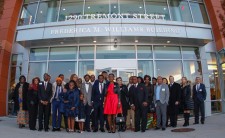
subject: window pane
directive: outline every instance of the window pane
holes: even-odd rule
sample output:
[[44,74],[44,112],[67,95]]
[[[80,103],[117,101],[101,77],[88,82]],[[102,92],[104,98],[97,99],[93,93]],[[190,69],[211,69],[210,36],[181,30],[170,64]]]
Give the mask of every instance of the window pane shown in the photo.
[[109,13],[114,14],[118,14],[119,12],[118,0],[110,0],[110,2],[111,12]]
[[77,51],[77,47],[62,47],[58,48],[51,48],[50,51],[50,55],[49,59],[52,60],[59,60],[74,59],[72,60],[76,59],[77,55],[76,57],[77,53],[76,55]]
[[85,14],[108,14],[109,12],[109,0],[86,0],[85,3],[85,8],[84,10]]
[[98,59],[134,59],[135,57],[135,47],[133,46],[97,46],[97,50],[96,57]]
[[21,15],[19,21],[19,25],[29,25],[34,23],[35,16],[37,8],[37,3],[32,3],[34,4],[25,4],[23,7],[23,11],[22,9]]
[[81,61],[83,62],[79,62],[79,77],[84,78],[82,77],[86,74],[93,75],[94,73],[94,61]]
[[120,13],[123,14],[135,14],[133,13],[138,14],[142,14],[146,13],[144,11],[144,5],[143,0],[120,0]]
[[170,75],[174,76],[174,80],[177,82],[180,82],[181,81],[182,73],[182,65],[180,61],[156,61],[156,72],[157,76],[161,76],[166,78],[168,79]]
[[24,0],[24,3],[29,3],[34,2],[38,2],[40,0]]
[[170,20],[169,10],[168,9],[167,0],[145,0],[146,13],[149,14],[165,15],[165,19],[168,20]]
[[94,46],[81,46],[79,50],[80,50],[79,55],[79,59],[94,59]]
[[61,7],[59,17],[59,21],[64,21],[66,20],[66,16],[73,15],[82,15],[83,13],[83,6],[84,2],[83,0],[81,1],[67,0],[63,0],[61,4]]
[[138,61],[138,76],[144,77],[144,75],[150,75],[152,78],[154,76],[153,67],[153,62],[151,61]]
[[30,52],[30,61],[34,61],[47,60],[48,52],[48,48],[40,48],[36,49],[31,49]]
[[68,82],[70,78],[70,75],[76,73],[76,64],[77,66],[76,62],[49,62],[49,65],[48,72],[51,76],[52,80],[51,78],[51,82],[55,82],[56,76],[57,78],[59,74],[64,74],[65,82]]
[[28,76],[28,82],[31,82],[34,77],[38,77],[42,80],[43,80],[43,76],[45,72],[46,74],[46,69],[47,63],[45,62],[42,62],[38,63],[29,63],[28,73],[29,71]]
[[20,82],[19,81],[19,78],[22,74],[21,75],[22,71],[22,67],[11,67],[10,82],[10,88],[16,85],[16,83]]
[[199,48],[195,47],[182,47],[182,52],[184,60],[185,59],[200,59],[200,57]]
[[154,46],[155,54],[155,58],[158,59],[181,59],[180,47],[179,49],[179,47],[163,46],[156,46],[155,48]]
[[174,0],[170,0],[170,8],[172,19],[172,20],[176,21],[191,22],[192,22],[192,19],[190,10],[189,5],[187,1]]
[[216,53],[206,53],[207,63],[208,64],[217,64],[216,55]]
[[13,54],[12,57],[11,61],[11,65],[17,66],[21,66],[23,61],[23,55],[21,54]]
[[203,4],[195,3],[190,3],[191,8],[193,13],[194,22],[199,23],[209,24],[209,22],[205,7]]
[[211,107],[212,113],[217,113],[222,112],[222,105],[221,101],[215,101],[211,102]]
[[140,59],[152,59],[153,54],[152,53],[152,46],[137,46],[137,57]]
[[59,1],[55,0],[52,1],[44,2],[42,2],[40,3],[37,14],[36,21],[34,22],[39,23],[53,22],[57,21],[57,18],[59,6]]
[[191,81],[192,84],[196,83],[195,82],[195,78],[197,77],[201,77],[202,73],[202,69],[201,62],[199,61],[184,61],[184,76],[188,78],[187,79]]

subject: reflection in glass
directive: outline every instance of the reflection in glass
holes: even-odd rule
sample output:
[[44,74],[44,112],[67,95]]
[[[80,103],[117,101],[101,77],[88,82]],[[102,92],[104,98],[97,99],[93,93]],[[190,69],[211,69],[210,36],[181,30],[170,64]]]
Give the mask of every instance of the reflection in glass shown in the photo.
[[209,24],[209,22],[207,14],[205,7],[202,3],[197,3],[191,2],[190,5],[192,10],[194,21],[194,22],[199,23],[205,24]]
[[135,54],[135,47],[133,46],[121,46],[116,45],[112,46],[97,46],[96,58],[99,59],[134,59],[136,57]]
[[156,46],[154,47],[155,53],[155,58],[158,59],[181,59],[180,47],[179,49],[179,47],[165,46]]
[[140,60],[138,62],[138,76],[144,77],[144,75],[150,75],[152,78],[154,75],[153,62],[151,61],[146,61],[148,60],[144,61]]
[[157,76],[161,76],[166,78],[168,79],[171,74],[174,78],[175,82],[180,82],[182,77],[182,66],[181,61],[155,61],[156,67],[155,69]]
[[66,61],[62,62],[49,62],[48,73],[50,74],[52,79],[51,78],[51,82],[55,82],[55,78],[60,74],[64,74],[65,80],[63,81],[68,82],[70,78],[70,76],[71,74],[76,73],[76,62],[69,62]]
[[169,10],[168,9],[167,0],[145,0],[146,13],[149,14],[164,15],[165,15],[165,19],[168,20],[170,20]]
[[110,10],[111,8],[110,14],[118,14],[119,13],[119,9],[118,0],[110,0]]
[[82,15],[83,13],[83,7],[84,1],[82,0],[76,0],[78,1],[70,0],[63,0],[61,4],[60,12],[59,17],[59,21],[64,21],[66,20],[66,16],[75,15]]
[[57,21],[57,18],[59,6],[59,0],[53,0],[55,1],[51,0],[53,1],[41,2],[39,5],[38,11],[37,14],[36,21],[34,22],[39,23],[53,22]]
[[140,59],[152,59],[153,54],[152,53],[152,46],[137,46],[137,57]]
[[192,19],[190,10],[189,5],[187,1],[175,0],[169,0],[171,14],[172,20],[176,21],[191,22],[192,22]]
[[85,6],[84,13],[87,14],[108,14],[109,12],[109,0],[85,0]]
[[34,4],[26,4],[23,6],[23,10],[22,10],[19,22],[19,25],[29,25],[34,23],[35,16],[37,8],[37,3],[32,3]]
[[94,73],[94,61],[81,61],[83,62],[79,62],[79,73],[78,73],[81,78],[84,78],[82,77],[86,74],[93,75]]
[[47,60],[48,52],[48,48],[34,48],[30,50],[30,61],[36,61],[43,60]]
[[44,72],[45,74],[46,72],[47,63],[45,62],[38,62],[36,63],[29,63],[28,74],[28,82],[31,82],[34,77],[39,77],[42,81],[43,79]]
[[22,67],[20,66],[16,66],[18,67],[11,67],[10,82],[10,87],[14,86],[15,88],[16,84],[17,83],[19,82],[19,78],[22,74]]
[[80,46],[79,49],[79,59],[94,59],[94,46]]
[[199,48],[197,47],[182,47],[182,52],[184,60],[185,59],[200,59],[200,55]]
[[13,54],[11,58],[11,65],[16,66],[21,66],[23,61],[23,55],[21,54]]
[[77,47],[58,47],[60,48],[56,47],[54,47],[50,49],[50,53],[49,58],[51,60],[60,60],[73,59],[73,60],[77,58],[76,54],[77,52]]
[[211,53],[213,52],[209,53],[206,53],[207,64],[215,64],[216,65],[217,64],[216,53]]
[[211,103],[211,107],[212,113],[217,113],[222,112],[222,105],[221,101],[212,101]]
[[133,13],[138,14],[143,14],[145,13],[144,9],[144,5],[143,0],[120,0],[120,13],[123,14],[135,14]]
[[202,75],[202,69],[201,62],[199,61],[184,61],[184,76],[188,78],[187,79],[191,81],[192,84],[196,83],[195,82],[195,78],[197,77],[201,77]]

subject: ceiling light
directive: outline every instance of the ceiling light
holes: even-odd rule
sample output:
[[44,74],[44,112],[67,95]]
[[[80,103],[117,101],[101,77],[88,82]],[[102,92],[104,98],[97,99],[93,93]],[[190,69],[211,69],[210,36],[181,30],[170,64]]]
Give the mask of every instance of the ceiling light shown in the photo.
[[98,41],[94,40],[93,43],[96,43]]
[[63,8],[63,12],[64,11],[67,9]]
[[164,47],[166,47],[165,45]]
[[65,43],[62,41],[59,43],[62,45]]
[[164,10],[167,10],[167,8],[164,8]]
[[40,11],[40,13],[43,13],[43,11]]
[[115,5],[114,8],[117,8]]
[[135,43],[138,43],[138,40],[135,40]]
[[170,41],[167,41],[167,43],[170,43]]
[[90,6],[88,6],[88,9],[90,9]]
[[138,7],[141,9],[142,7],[143,6]]

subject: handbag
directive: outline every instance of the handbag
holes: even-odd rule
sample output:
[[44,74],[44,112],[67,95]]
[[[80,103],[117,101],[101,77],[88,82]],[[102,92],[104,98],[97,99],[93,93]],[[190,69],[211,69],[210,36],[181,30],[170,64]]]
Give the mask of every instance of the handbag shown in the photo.
[[125,118],[121,112],[121,116],[119,118],[117,113],[116,117],[115,121],[116,119],[116,123],[117,125],[125,123]]
[[151,113],[155,113],[156,112],[156,108],[154,102],[152,102],[151,104],[150,102],[149,109],[150,114]]

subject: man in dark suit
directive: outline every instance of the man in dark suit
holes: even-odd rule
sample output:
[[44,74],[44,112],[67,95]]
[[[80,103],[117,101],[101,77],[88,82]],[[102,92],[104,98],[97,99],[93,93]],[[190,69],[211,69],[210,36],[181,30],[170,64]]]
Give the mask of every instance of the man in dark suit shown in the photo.
[[44,75],[44,81],[40,83],[39,84],[38,92],[39,102],[39,131],[42,131],[43,129],[43,115],[44,117],[44,128],[47,133],[48,129],[49,121],[50,100],[52,96],[52,84],[48,82],[49,78],[49,76],[46,72]]
[[201,123],[204,124],[205,118],[205,111],[204,102],[206,99],[206,94],[207,96],[205,85],[201,83],[199,82],[201,82],[201,78],[200,77],[196,77],[196,83],[193,87],[193,94],[194,106],[195,122],[194,124],[199,124],[199,109],[201,113]]
[[91,99],[93,104],[94,112],[94,118],[95,122],[94,127],[94,131],[92,132],[97,132],[98,130],[98,125],[99,123],[97,122],[100,122],[100,128],[101,132],[105,132],[104,127],[104,117],[103,106],[105,91],[105,84],[103,83],[104,79],[104,76],[103,75],[99,75],[98,78],[97,82],[96,80],[92,88],[92,95]]
[[147,109],[148,101],[148,93],[146,88],[144,84],[138,84],[136,76],[133,76],[133,86],[129,89],[130,97],[130,102],[132,110],[136,111],[135,112],[135,132],[136,132],[140,131],[140,119],[141,121],[141,131],[143,132],[145,132],[147,123],[147,115],[148,107]]
[[175,77],[171,76],[169,78],[170,83],[169,86],[170,95],[169,98],[168,113],[169,117],[167,118],[170,118],[170,123],[171,127],[176,127],[177,125],[177,117],[179,109],[180,96],[181,92],[181,87],[178,83],[174,82],[174,78]]

